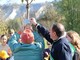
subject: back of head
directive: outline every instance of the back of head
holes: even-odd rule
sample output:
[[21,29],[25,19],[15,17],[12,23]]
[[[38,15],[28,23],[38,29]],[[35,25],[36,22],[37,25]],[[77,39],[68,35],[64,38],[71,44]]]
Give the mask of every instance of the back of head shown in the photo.
[[9,32],[10,35],[13,35],[15,33],[14,29],[10,29]]
[[60,23],[55,23],[54,25],[53,23],[52,30],[56,32],[57,36],[59,37],[63,35],[65,31],[64,25],[63,25]]
[[67,34],[72,40],[71,42],[77,49],[77,46],[80,50],[80,37],[78,33],[74,31],[68,31]]
[[32,44],[30,43],[34,42],[34,36],[31,30],[30,29],[26,29],[21,35],[21,39],[22,43],[27,44]]
[[33,30],[31,24],[27,24],[24,26],[24,30],[29,29]]

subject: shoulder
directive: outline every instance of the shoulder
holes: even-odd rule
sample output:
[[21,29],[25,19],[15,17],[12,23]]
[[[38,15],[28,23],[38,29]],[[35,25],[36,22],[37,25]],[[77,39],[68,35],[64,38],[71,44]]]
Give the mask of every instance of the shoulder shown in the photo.
[[59,39],[58,43],[57,41],[56,49],[59,50],[69,50],[70,52],[70,48],[69,41],[66,39],[68,38],[63,38]]
[[1,43],[0,45],[0,49],[3,48]]
[[9,45],[7,43],[5,46],[5,49],[10,49]]
[[41,49],[41,45],[37,43],[33,43],[35,44],[22,44],[19,50],[33,50],[31,51],[35,50],[38,51],[36,50],[40,51]]
[[59,39],[59,41],[60,39],[59,44],[64,46],[66,45],[69,45],[70,43],[66,37]]
[[43,43],[35,42],[34,45],[41,47],[41,44]]
[[6,43],[6,47],[9,47],[8,43],[7,45]]
[[60,46],[65,44],[69,44],[69,40],[68,42],[67,38],[61,38],[54,42],[55,45],[60,45]]
[[41,35],[37,32],[39,31],[35,31],[33,32],[34,36],[39,36]]
[[0,48],[2,45],[3,44],[0,44]]

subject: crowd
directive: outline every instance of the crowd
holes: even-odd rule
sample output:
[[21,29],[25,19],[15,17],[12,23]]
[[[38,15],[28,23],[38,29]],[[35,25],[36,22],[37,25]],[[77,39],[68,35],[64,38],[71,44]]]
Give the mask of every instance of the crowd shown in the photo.
[[[65,29],[64,25],[60,23],[53,23],[53,24],[50,28],[50,30],[48,30],[43,26],[38,23],[37,23],[35,18],[32,18],[29,20],[30,22],[26,24],[24,22],[24,24],[18,32],[14,32],[16,31],[14,29],[10,29],[8,37],[7,37],[5,33],[5,35],[1,35],[0,40],[1,41],[0,48],[0,60],[80,60],[80,37],[78,33],[74,31],[70,31],[66,32]],[[48,48],[46,49],[45,50],[44,37],[47,41]],[[34,25],[34,29],[33,27],[32,25]]]

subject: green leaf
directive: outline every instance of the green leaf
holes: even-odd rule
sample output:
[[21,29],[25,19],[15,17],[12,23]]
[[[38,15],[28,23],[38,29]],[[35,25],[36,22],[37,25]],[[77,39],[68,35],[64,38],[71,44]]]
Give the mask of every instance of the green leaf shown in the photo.
[[21,0],[22,4],[24,1],[25,0]]

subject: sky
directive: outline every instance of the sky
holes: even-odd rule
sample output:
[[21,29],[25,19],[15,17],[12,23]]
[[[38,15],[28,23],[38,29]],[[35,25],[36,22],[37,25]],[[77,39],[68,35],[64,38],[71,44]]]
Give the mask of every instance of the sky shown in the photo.
[[[0,0],[0,5],[12,3],[15,3],[22,4],[21,0]],[[46,3],[44,2],[48,1],[50,2],[54,0],[36,0],[32,2],[35,3]],[[30,1],[31,0],[29,0],[29,1]],[[24,3],[25,3],[25,2],[24,1]]]

